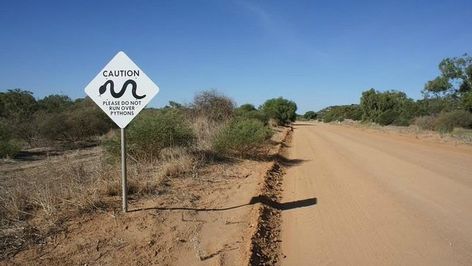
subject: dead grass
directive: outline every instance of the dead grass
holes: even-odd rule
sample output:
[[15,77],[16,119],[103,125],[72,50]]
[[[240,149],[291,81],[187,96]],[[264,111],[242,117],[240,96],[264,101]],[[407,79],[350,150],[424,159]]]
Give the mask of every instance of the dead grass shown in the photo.
[[[118,209],[120,205],[121,185],[119,164],[106,162],[101,152],[94,157],[79,161],[76,156],[62,156],[62,158],[46,159],[36,167],[11,171],[0,180],[0,259],[11,254],[26,244],[32,241],[32,235],[25,233],[32,230],[36,232],[35,236],[45,236],[54,228],[59,228],[64,220],[68,217],[93,211],[108,209]],[[159,159],[154,161],[135,162],[129,159],[128,170],[128,191],[130,195],[149,195],[158,193],[162,181],[166,178],[173,178],[190,174],[196,170],[196,161],[193,155],[184,149],[176,148],[170,148],[163,151]]]
[[202,116],[196,116],[192,122],[192,126],[197,138],[196,145],[195,149],[202,151],[208,151],[212,150],[213,140],[215,137],[225,125],[225,123],[212,121],[208,117]]

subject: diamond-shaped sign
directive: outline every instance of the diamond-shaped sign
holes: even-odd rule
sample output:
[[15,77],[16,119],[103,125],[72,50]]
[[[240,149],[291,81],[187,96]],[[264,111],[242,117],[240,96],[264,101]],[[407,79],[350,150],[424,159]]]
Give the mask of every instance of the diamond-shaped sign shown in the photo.
[[114,57],[85,88],[85,93],[121,128],[125,128],[131,121],[151,100],[158,92],[159,88],[124,52],[120,51]]

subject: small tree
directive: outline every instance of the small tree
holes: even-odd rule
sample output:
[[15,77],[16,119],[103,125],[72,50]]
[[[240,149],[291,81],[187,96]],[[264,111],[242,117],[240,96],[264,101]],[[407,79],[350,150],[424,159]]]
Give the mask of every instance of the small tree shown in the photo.
[[268,117],[274,119],[278,125],[283,125],[287,124],[296,120],[296,114],[297,106],[295,102],[279,97],[280,98],[275,98],[267,100],[261,107],[262,111],[267,114]]
[[424,93],[432,93],[438,95],[455,95],[459,96],[464,93],[472,91],[472,57],[466,54],[460,57],[446,58],[441,61],[439,65],[440,75],[433,80],[429,81],[425,84]]
[[196,116],[203,116],[213,121],[218,122],[229,120],[233,115],[235,104],[232,99],[223,95],[219,93],[215,90],[206,90],[208,91],[203,91],[195,96],[193,101],[192,108]]
[[360,105],[362,112],[362,116],[363,120],[378,123],[382,125],[387,125],[391,124],[400,125],[408,125],[412,118],[416,116],[417,113],[416,106],[413,100],[407,97],[405,93],[397,91],[391,91],[379,92],[371,88],[370,90],[363,92],[361,98]]
[[305,119],[310,120],[315,120],[317,117],[317,113],[313,111],[307,111],[303,116]]
[[47,112],[52,113],[63,112],[73,104],[72,100],[67,96],[65,95],[49,95],[38,101],[38,103],[39,109],[43,110]]

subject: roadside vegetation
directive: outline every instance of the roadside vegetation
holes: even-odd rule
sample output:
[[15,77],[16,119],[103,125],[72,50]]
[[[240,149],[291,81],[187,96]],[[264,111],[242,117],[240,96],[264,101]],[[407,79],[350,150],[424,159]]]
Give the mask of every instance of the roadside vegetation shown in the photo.
[[[68,217],[109,208],[119,208],[119,198],[121,194],[119,159],[120,149],[119,129],[89,98],[73,100],[63,95],[51,95],[38,100],[28,91],[16,89],[0,93],[0,153],[2,169],[0,184],[0,259],[29,243],[41,243],[41,237],[59,230]],[[160,194],[167,179],[181,177],[197,177],[199,169],[207,164],[222,163],[227,160],[257,159],[264,155],[273,132],[272,126],[283,126],[295,120],[296,103],[282,98],[270,99],[258,108],[251,104],[244,104],[238,107],[232,99],[213,90],[199,92],[190,104],[182,104],[170,101],[167,106],[157,109],[149,108],[142,111],[127,127],[129,194],[135,197]],[[33,167],[15,168],[15,164],[25,162],[37,160],[43,161]]]
[[397,91],[380,91],[372,89],[363,92],[360,98],[360,105],[331,106],[317,112],[316,118],[321,121],[326,122],[350,120],[374,123],[381,125],[414,126],[420,129],[437,131],[442,133],[463,132],[472,129],[472,57],[466,54],[460,57],[446,58],[440,62],[439,67],[440,75],[434,79],[426,82],[423,91],[423,99],[414,101],[403,92]]

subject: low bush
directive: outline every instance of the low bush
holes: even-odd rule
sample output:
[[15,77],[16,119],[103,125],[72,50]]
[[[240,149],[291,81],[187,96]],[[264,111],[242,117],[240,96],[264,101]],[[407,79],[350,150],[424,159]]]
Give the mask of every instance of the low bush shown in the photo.
[[451,132],[455,127],[464,128],[472,128],[472,113],[465,111],[461,110],[457,110],[452,112],[442,113],[438,116],[434,126],[435,130],[442,132]]
[[247,119],[243,120],[235,120],[222,129],[220,133],[215,138],[213,146],[215,151],[224,154],[237,154],[241,156],[245,156],[255,152],[262,147],[265,143],[272,135],[272,131],[260,121],[255,119]]
[[[190,124],[185,118],[182,113],[176,110],[161,111],[151,110],[144,110],[130,125],[126,131],[128,148],[127,149],[129,154],[136,158],[148,160],[157,157],[162,149],[170,147],[189,147],[195,142],[195,135]],[[120,143],[119,134],[117,134],[110,139],[105,141],[104,145],[107,151],[111,154],[117,156],[120,150]]]
[[315,120],[317,117],[317,113],[316,113],[313,111],[307,111],[303,116],[304,119],[309,120]]
[[12,140],[12,135],[8,127],[5,123],[0,123],[0,158],[13,157],[19,152],[21,148],[20,144],[17,140],[13,139]]
[[434,116],[423,116],[415,118],[413,124],[417,126],[419,128],[425,130],[434,130],[436,121],[436,117]]
[[201,116],[207,117],[210,120],[217,122],[223,122],[228,120],[232,118],[235,106],[234,101],[230,98],[220,93],[215,90],[207,90],[199,93],[194,97],[194,101],[191,105],[191,110],[196,117]]
[[283,125],[288,124],[296,120],[296,116],[297,106],[295,102],[279,97],[280,98],[275,98],[267,100],[261,107],[261,109],[268,117],[268,118],[272,119],[276,121],[277,125]]
[[257,110],[253,105],[249,104],[244,104],[239,107],[235,110],[234,115],[236,119],[255,119],[260,121],[264,123],[265,125],[268,124],[269,118],[266,113],[260,110]]

